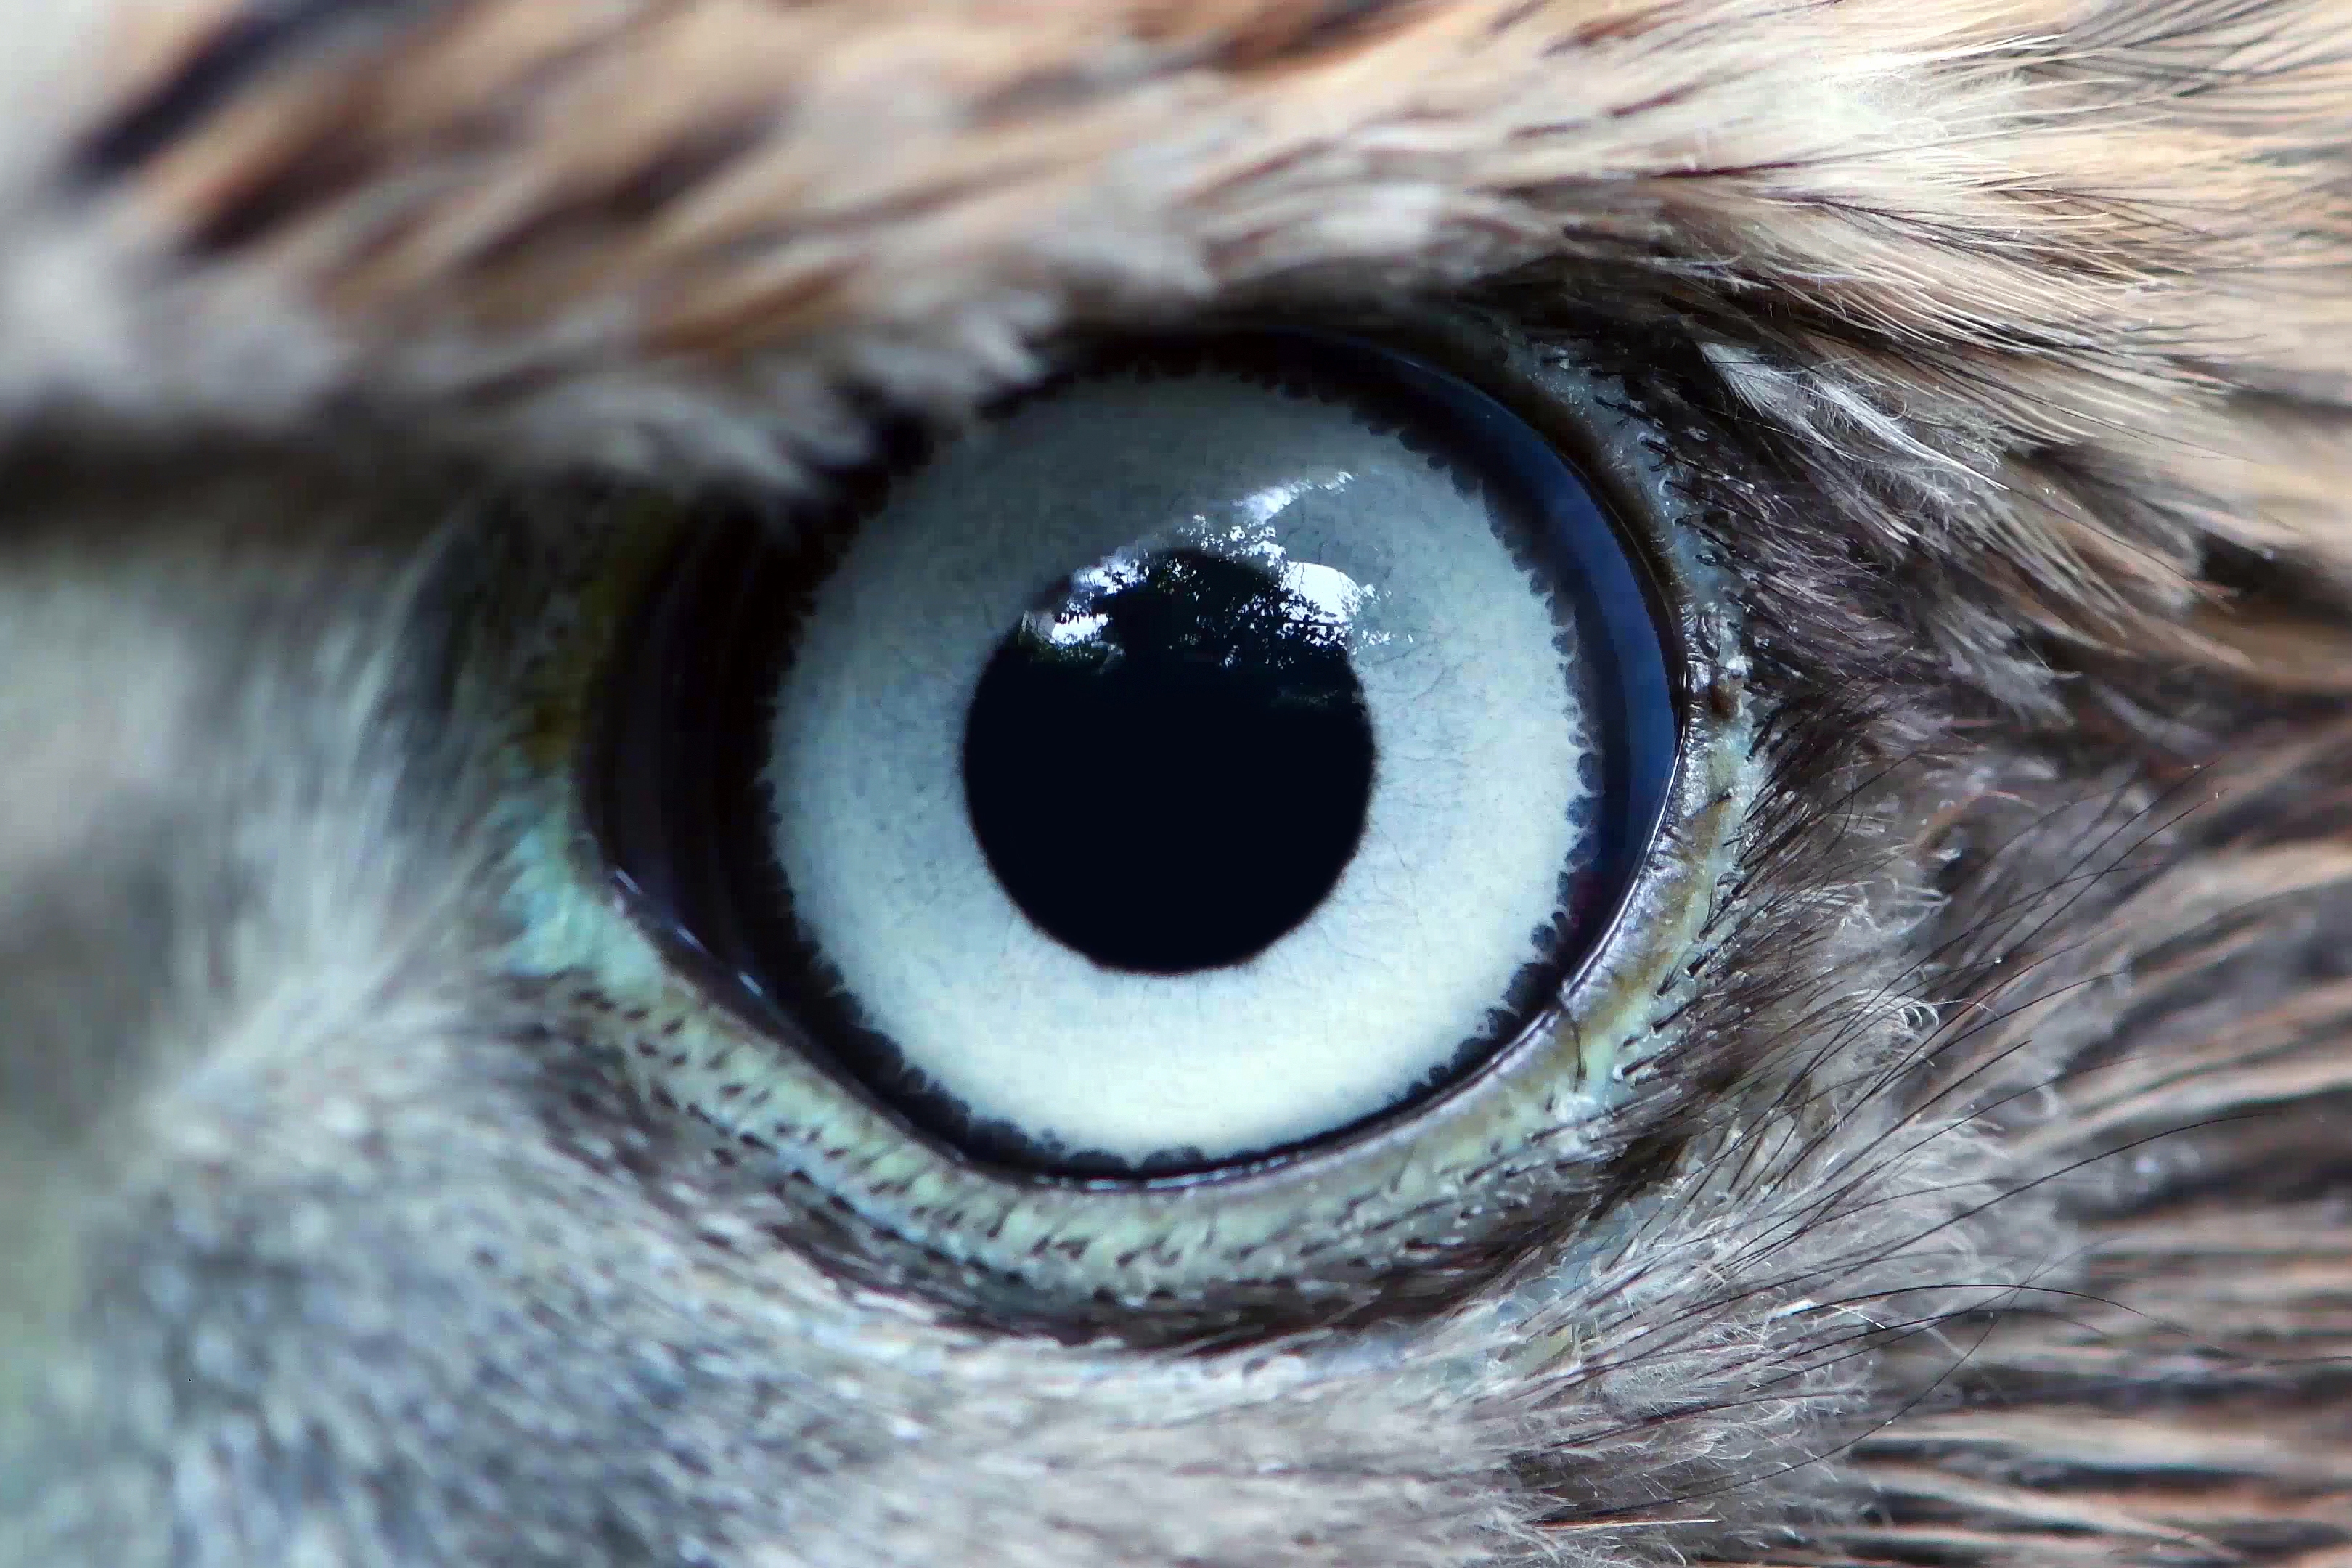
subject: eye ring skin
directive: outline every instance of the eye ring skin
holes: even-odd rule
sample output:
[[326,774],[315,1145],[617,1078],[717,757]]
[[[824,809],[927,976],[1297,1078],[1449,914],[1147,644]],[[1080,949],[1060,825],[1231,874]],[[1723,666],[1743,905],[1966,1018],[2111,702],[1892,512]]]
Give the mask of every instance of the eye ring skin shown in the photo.
[[[1591,1189],[1612,1148],[1607,1118],[1631,1097],[1653,1038],[1687,1000],[1716,896],[1759,780],[1747,664],[1734,600],[1716,578],[1652,427],[1622,406],[1613,382],[1465,310],[1431,311],[1330,322],[1418,352],[1497,399],[1562,447],[1649,566],[1679,688],[1674,696],[1683,742],[1658,830],[1612,925],[1549,1009],[1461,1081],[1353,1133],[1272,1158],[1185,1175],[1129,1180],[1042,1175],[974,1166],[918,1135],[709,983],[709,958],[675,932],[648,932],[595,846],[577,789],[563,805],[571,875],[609,892],[533,942],[524,967],[587,977],[601,1012],[625,1021],[639,1043],[634,1058],[656,1098],[686,1108],[737,1146],[734,1161],[853,1216],[865,1250],[992,1320],[1067,1324],[1078,1310],[1194,1322],[1244,1297],[1261,1312],[1273,1293],[1312,1303],[1360,1296],[1363,1284],[1444,1257],[1488,1252],[1530,1213],[1553,1215]],[[522,903],[544,908],[546,864]],[[551,700],[574,713],[588,700],[575,689]]]
[[[778,865],[706,825],[761,822],[772,808],[763,774],[778,674],[838,549],[849,552],[892,487],[882,480],[862,504],[832,508],[815,531],[816,556],[762,537],[755,526],[718,522],[686,541],[645,605],[604,700],[604,743],[583,772],[602,844],[645,924],[723,1005],[854,1082],[907,1129],[968,1163],[1012,1178],[1118,1184],[1202,1179],[1270,1164],[1412,1115],[1491,1059],[1533,1002],[1570,990],[1652,844],[1679,749],[1678,659],[1664,647],[1644,559],[1551,442],[1487,395],[1373,336],[1249,324],[1166,338],[1118,339],[991,414],[1006,421],[1034,399],[1087,395],[1092,375],[1107,366],[1116,385],[1133,374],[1249,374],[1297,393],[1334,399],[1477,488],[1515,552],[1542,563],[1556,595],[1573,609],[1579,658],[1591,673],[1584,711],[1611,739],[1594,751],[1592,852],[1577,872],[1575,926],[1557,952],[1520,970],[1502,1016],[1457,1016],[1454,1057],[1444,1083],[1281,1143],[1223,1156],[1159,1159],[1147,1172],[1028,1160],[961,1136],[928,1086],[856,1061],[880,1045],[854,1010],[833,1002],[827,957],[786,914],[795,896]],[[804,977],[788,1003],[770,994],[775,976]],[[932,458],[918,447],[893,471],[925,468]]]

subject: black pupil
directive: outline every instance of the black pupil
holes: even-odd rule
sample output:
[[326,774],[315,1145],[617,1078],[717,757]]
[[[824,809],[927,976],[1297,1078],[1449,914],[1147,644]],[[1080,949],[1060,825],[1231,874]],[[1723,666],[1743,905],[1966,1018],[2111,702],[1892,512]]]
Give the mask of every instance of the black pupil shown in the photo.
[[1375,750],[1368,712],[1345,646],[1345,626],[1255,565],[1178,549],[1148,558],[1108,585],[1074,586],[1051,608],[1015,626],[984,668],[967,716],[961,766],[972,827],[992,869],[1013,901],[1045,932],[1101,964],[1124,970],[1173,974],[1243,962],[1305,921],[1338,881],[1361,835],[1374,775]]

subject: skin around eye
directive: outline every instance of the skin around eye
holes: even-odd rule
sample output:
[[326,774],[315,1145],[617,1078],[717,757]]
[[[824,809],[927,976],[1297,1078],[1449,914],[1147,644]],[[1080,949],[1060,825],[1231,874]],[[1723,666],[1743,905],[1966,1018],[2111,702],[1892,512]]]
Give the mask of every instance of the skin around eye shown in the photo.
[[1475,1068],[1522,1029],[1602,931],[1655,825],[1673,760],[1675,717],[1664,647],[1627,545],[1575,469],[1498,404],[1428,365],[1366,343],[1291,331],[1129,350],[1028,396],[985,426],[909,460],[830,531],[840,542],[814,563],[740,538],[682,563],[621,668],[606,822],[615,862],[666,921],[795,1022],[824,1058],[916,1127],[968,1157],[1042,1172],[1137,1176],[1258,1158],[1395,1114]]
[[[530,516],[495,532],[460,685],[494,752],[511,971],[572,998],[649,1108],[715,1140],[713,1154],[820,1216],[805,1244],[842,1248],[950,1309],[1055,1331],[1201,1332],[1248,1300],[1253,1322],[1494,1244],[1528,1214],[1571,1215],[1595,1188],[1612,1114],[1674,1041],[1762,772],[1753,740],[1769,702],[1750,674],[1738,603],[1691,511],[1671,441],[1618,380],[1481,317],[1425,312],[1359,323],[1352,337],[1280,329],[1092,353],[955,441],[900,446],[885,479],[849,477],[826,509],[743,494],[678,500],[629,489],[528,498]],[[1481,687],[1496,658],[1523,660],[1518,690],[1563,769],[1517,811],[1557,834],[1465,873],[1539,906],[1549,931],[1445,929],[1463,1009],[1323,1107],[1264,1074],[1230,1076],[1225,1138],[1161,1132],[1128,1143],[940,1094],[957,1057],[920,1064],[879,1029],[792,879],[890,882],[846,836],[787,816],[785,796],[858,769],[819,750],[870,732],[824,713],[855,681],[792,686],[809,645],[835,638],[835,669],[889,669],[869,635],[952,693],[868,676],[864,702],[930,704],[929,745],[904,714],[868,752],[902,762],[870,776],[883,852],[933,795],[955,803],[965,889],[1091,984],[1225,987],[1315,946],[1385,808],[1429,806],[1429,846],[1453,845],[1444,754],[1416,792],[1406,764],[1516,721],[1509,710],[1437,710],[1446,682]],[[1218,642],[1255,668],[1260,716],[1313,711],[1322,752],[1370,742],[1356,825],[1348,769],[1214,767],[1297,816],[1337,819],[1247,920],[1084,922],[1122,875],[1057,877],[1069,854],[974,798],[1049,799],[1022,759],[1068,723],[1067,701],[1137,706],[1101,668],[1150,671]],[[1068,460],[1107,461],[1111,443],[1085,437],[1086,400],[1185,387],[1227,453],[1272,445],[1276,423],[1231,411],[1273,396],[1349,448],[1323,466],[1361,475],[1375,454],[1415,483],[1452,550],[1355,528],[1335,555],[1273,509],[1273,531],[1219,542],[1191,523],[1303,477],[1237,473],[1168,522],[1123,524],[1024,556],[1039,510],[941,486],[955,536],[992,537],[1007,582],[984,584],[979,553],[925,613],[898,570],[845,577],[861,538],[887,539],[929,462],[1028,449],[1003,437],[1027,410],[1062,421]],[[1451,625],[1441,583],[1476,546],[1526,636],[1425,666],[1444,679],[1384,689],[1371,638]],[[1385,1024],[1303,966],[1282,994],[1357,1033]],[[1163,438],[1134,458],[1164,491],[1202,461]],[[1116,1073],[1123,1012],[1108,1009],[1087,1070]],[[1061,828],[1100,794],[1078,781],[1036,818]],[[919,949],[934,907],[919,900],[889,929],[894,942]],[[1008,688],[1016,723],[973,722],[983,686]],[[1511,851],[1513,836],[1474,811],[1471,850]],[[1102,1077],[1101,1107],[1071,1094],[1078,1113],[1138,1116]],[[836,616],[825,596],[856,581],[876,601]],[[952,656],[944,633],[961,598],[981,602]],[[1433,910],[1424,879],[1384,907]],[[939,968],[943,1013],[971,971]],[[1648,639],[1652,685],[1626,679]],[[971,1034],[940,1030],[931,1045],[964,1050]],[[1408,578],[1383,562],[1439,561]]]

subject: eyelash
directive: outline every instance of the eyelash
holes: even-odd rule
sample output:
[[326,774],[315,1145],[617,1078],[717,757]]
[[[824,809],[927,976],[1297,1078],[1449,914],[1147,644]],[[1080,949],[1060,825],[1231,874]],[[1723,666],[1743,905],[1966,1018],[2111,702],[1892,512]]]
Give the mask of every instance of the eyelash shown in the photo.
[[[1579,997],[1579,1019],[1623,1011],[1627,1025],[1591,1037],[1555,1016],[1550,1043],[1513,1047],[1516,1120],[1467,1137],[1450,1162],[1431,1163],[1426,1126],[1391,1126],[1349,1146],[1343,1156],[1384,1172],[1337,1203],[1317,1190],[1326,1156],[1200,1179],[1126,1184],[1006,1179],[961,1172],[709,998],[602,887],[607,875],[573,780],[604,663],[666,550],[717,503],[612,493],[518,501],[473,563],[467,708],[495,734],[511,973],[551,993],[583,1033],[616,1041],[622,1070],[659,1113],[696,1127],[715,1158],[787,1197],[798,1242],[858,1277],[886,1277],[952,1314],[1143,1339],[1260,1330],[1469,1287],[1537,1240],[1570,1237],[1651,1168],[1625,1152],[1689,1133],[1684,1110],[1740,1067],[1715,1046],[1775,998],[1739,961],[1766,940],[1785,942],[1806,911],[1754,900],[1822,838],[1814,803],[1851,747],[1829,738],[1846,717],[1795,719],[1748,657],[1740,583],[1727,572],[1723,503],[1761,493],[1753,473],[1672,462],[1658,407],[1694,422],[1706,416],[1671,390],[1644,383],[1625,345],[1502,343],[1491,321],[1426,317],[1381,326],[1421,352],[1483,365],[1482,381],[1604,479],[1676,583],[1677,626],[1694,678],[1681,707],[1696,736],[1642,895]],[[1614,419],[1622,439],[1613,452],[1596,452],[1596,426]],[[791,519],[752,505],[771,528]]]

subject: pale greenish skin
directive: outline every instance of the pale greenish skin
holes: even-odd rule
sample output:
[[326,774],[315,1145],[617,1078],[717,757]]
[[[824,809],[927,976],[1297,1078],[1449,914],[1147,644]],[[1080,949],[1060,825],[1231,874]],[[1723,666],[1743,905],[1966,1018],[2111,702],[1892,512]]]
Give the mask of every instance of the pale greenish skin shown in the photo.
[[[663,1041],[658,1057],[631,1058],[634,1069],[730,1134],[752,1134],[788,1166],[853,1206],[864,1222],[924,1253],[967,1261],[1001,1279],[1007,1311],[1026,1293],[1048,1312],[1057,1294],[1107,1290],[1138,1310],[1166,1310],[1233,1278],[1286,1279],[1298,1269],[1288,1250],[1311,1238],[1319,1251],[1357,1230],[1384,1234],[1386,1246],[1462,1228],[1461,1213],[1507,1195],[1538,1201],[1578,1129],[1622,1107],[1641,1052],[1627,1047],[1689,1001],[1688,963],[1708,905],[1699,892],[1732,869],[1736,827],[1755,786],[1744,699],[1727,715],[1693,702],[1684,767],[1669,808],[1676,846],[1653,857],[1608,944],[1584,966],[1559,1012],[1528,1033],[1469,1087],[1381,1131],[1251,1173],[1121,1190],[992,1177],[909,1135],[867,1100],[680,977],[608,889],[610,879],[583,813],[575,767],[587,738],[577,731],[622,635],[614,616],[581,616],[565,603],[550,635],[518,650],[519,672],[476,670],[487,710],[519,716],[522,737],[507,752],[514,789],[499,809],[516,826],[509,910],[517,934],[508,962],[520,973],[591,976],[603,1005],[645,1015],[633,1032]],[[1660,467],[1633,447],[1638,426],[1591,403],[1596,384],[1570,361],[1544,364],[1492,322],[1428,314],[1418,327],[1448,353],[1498,360],[1579,413],[1612,481],[1632,490],[1693,615],[1694,689],[1724,679],[1735,689],[1746,665],[1730,605],[1694,595],[1691,540],[1659,486]],[[645,531],[679,527],[677,517],[642,520],[625,508],[553,549],[572,560],[587,604],[621,599],[646,559]]]

